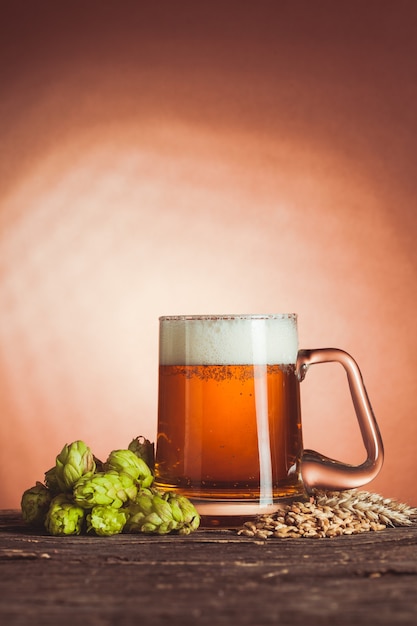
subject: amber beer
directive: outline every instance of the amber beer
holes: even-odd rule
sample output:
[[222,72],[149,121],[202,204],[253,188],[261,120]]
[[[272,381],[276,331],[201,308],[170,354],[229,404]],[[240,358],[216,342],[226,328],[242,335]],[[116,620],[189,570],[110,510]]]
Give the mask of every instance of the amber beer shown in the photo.
[[295,315],[261,316],[165,317],[160,320],[160,350],[157,446],[156,451],[156,485],[176,490],[192,498],[202,515],[236,503],[236,511],[256,511],[286,497],[290,498],[304,493],[300,475],[300,462],[302,451],[299,384],[295,371],[298,341]]

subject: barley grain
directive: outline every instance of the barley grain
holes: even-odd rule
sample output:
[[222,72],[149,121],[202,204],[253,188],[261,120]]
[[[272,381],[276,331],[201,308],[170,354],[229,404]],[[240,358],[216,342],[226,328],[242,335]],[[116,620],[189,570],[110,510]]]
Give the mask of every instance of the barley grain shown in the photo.
[[264,539],[271,537],[284,538],[330,538],[342,535],[352,535],[372,531],[380,531],[390,527],[410,525],[417,514],[417,509],[370,492],[353,489],[340,492],[330,492],[315,490],[308,502],[295,502],[282,509],[278,509],[276,513],[257,517],[255,521],[248,521],[237,531],[239,535]]

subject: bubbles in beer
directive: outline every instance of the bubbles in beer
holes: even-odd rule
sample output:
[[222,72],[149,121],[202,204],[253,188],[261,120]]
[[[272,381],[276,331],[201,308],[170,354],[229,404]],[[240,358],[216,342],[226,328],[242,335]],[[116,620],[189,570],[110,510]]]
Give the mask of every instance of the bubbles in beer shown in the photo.
[[[179,375],[186,379],[192,379],[197,378],[202,381],[214,381],[218,383],[233,379],[243,382],[249,379],[265,378],[265,367],[261,365],[252,367],[239,368],[227,366],[213,365],[191,366],[193,365],[176,365],[164,369],[165,375],[177,376]],[[293,373],[294,366],[285,364],[277,364],[268,366],[268,371],[272,373],[279,371],[286,373]]]

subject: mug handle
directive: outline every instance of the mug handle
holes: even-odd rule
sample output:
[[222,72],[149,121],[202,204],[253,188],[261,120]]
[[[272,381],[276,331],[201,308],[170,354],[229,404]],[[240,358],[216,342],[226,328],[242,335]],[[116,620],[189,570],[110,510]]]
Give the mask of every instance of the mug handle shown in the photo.
[[342,463],[311,450],[304,450],[301,462],[301,471],[303,482],[308,492],[314,489],[337,490],[353,489],[371,481],[379,472],[382,466],[384,455],[382,439],[372,410],[358,365],[352,357],[345,351],[333,348],[300,350],[298,354],[296,370],[299,381],[303,380],[310,365],[318,363],[331,362],[340,362],[346,371],[351,394],[363,441],[367,454],[367,458],[361,465],[355,466]]

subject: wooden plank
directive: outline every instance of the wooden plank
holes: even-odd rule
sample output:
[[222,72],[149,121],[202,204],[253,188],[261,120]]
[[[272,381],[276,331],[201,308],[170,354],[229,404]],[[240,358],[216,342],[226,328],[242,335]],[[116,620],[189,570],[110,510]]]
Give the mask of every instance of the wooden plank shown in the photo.
[[200,530],[188,537],[172,536],[119,535],[107,538],[91,537],[51,537],[26,529],[17,512],[1,512],[0,519],[0,618],[3,624],[73,624],[74,620],[94,624],[212,624],[266,625],[271,624],[328,624],[343,626],[415,624],[417,612],[417,525],[330,539],[277,539],[257,540],[238,536],[234,530]]

